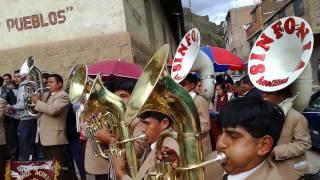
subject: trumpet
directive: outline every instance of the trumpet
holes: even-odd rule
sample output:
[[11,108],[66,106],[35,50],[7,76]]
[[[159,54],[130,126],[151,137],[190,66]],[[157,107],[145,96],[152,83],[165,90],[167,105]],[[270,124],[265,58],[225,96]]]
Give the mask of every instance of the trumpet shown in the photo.
[[165,179],[169,180],[173,180],[177,179],[177,175],[175,175],[179,172],[185,171],[189,171],[194,169],[201,168],[214,163],[218,163],[221,164],[226,161],[227,157],[226,156],[223,152],[218,152],[216,156],[213,158],[209,160],[202,163],[196,165],[192,165],[185,167],[179,167],[175,169],[174,170],[171,166],[171,162],[159,162],[157,163],[155,168],[155,172],[149,173],[148,175],[148,179],[152,179],[161,180]]

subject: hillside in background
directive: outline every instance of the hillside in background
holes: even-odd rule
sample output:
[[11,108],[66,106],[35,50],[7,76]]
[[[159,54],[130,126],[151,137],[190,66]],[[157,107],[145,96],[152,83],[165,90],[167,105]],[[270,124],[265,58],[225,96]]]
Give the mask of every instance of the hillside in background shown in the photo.
[[[212,46],[225,47],[224,36],[222,26],[222,24],[218,25],[214,23],[209,21],[209,17],[207,16],[201,16],[191,13],[190,9],[188,8],[184,8],[184,20],[186,32],[190,30],[191,28],[195,27],[199,29],[201,33],[201,45],[208,45]],[[192,18],[193,25],[192,27],[191,19]]]

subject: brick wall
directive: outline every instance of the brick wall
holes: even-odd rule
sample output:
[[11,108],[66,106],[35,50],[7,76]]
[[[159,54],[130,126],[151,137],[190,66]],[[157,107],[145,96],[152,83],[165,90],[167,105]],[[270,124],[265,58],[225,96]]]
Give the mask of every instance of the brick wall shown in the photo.
[[15,69],[19,69],[28,56],[34,56],[36,61],[35,65],[42,71],[54,72],[63,75],[65,79],[69,71],[75,63],[84,63],[88,65],[92,64],[100,60],[107,59],[123,59],[132,60],[132,47],[130,39],[130,34],[126,32],[118,33],[91,37],[58,42],[52,43],[42,44],[7,50],[0,51],[0,60],[1,64],[0,69],[0,74],[8,73],[12,73]]

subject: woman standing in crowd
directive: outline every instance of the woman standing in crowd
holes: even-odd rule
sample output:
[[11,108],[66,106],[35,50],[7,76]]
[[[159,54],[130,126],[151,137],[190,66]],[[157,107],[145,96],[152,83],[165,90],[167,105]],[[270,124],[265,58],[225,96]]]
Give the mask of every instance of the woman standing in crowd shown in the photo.
[[226,87],[225,86],[223,83],[218,83],[217,85],[216,83],[215,89],[217,96],[216,95],[216,99],[215,103],[216,102],[214,110],[215,112],[219,112],[225,105],[226,104],[229,102],[229,99]]

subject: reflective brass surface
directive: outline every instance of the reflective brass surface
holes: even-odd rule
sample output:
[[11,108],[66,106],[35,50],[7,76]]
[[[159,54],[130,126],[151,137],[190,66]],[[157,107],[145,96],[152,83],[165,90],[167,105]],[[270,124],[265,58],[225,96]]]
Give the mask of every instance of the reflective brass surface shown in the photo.
[[93,81],[89,76],[88,78],[88,70],[86,65],[82,64],[80,64],[75,72],[73,72],[73,75],[70,81],[69,94],[69,98],[71,103],[73,104],[77,102],[82,101],[81,103],[85,104],[86,100],[87,101],[90,91],[92,87]]
[[[135,177],[138,170],[138,164],[132,140],[133,141],[139,138],[130,138],[129,130],[127,126],[125,126],[124,114],[125,110],[125,105],[122,99],[105,88],[103,85],[100,75],[98,75],[94,82],[87,102],[83,114],[84,119],[88,122],[87,135],[90,136],[90,141],[96,154],[101,156],[105,158],[109,157],[110,153],[114,155],[120,155],[120,148],[126,148],[126,159],[129,165],[128,174],[133,177]],[[111,133],[119,136],[120,143],[110,145],[110,149],[108,149],[102,144],[96,140],[95,135],[96,131],[102,128],[103,125],[110,129]],[[90,119],[95,119],[96,117],[97,121],[90,121]],[[118,146],[121,145],[121,147]]]
[[[174,122],[174,128],[177,132],[177,141],[180,148],[181,166],[183,167],[201,163],[203,160],[202,149],[200,139],[200,123],[197,109],[190,95],[180,85],[176,84],[170,76],[166,69],[166,63],[169,51],[169,45],[164,45],[157,51],[146,66],[135,87],[128,102],[127,109],[125,114],[126,126],[130,126],[131,122],[135,119],[138,114],[150,110],[159,111],[166,114],[172,118]],[[182,172],[181,177],[183,179],[189,179],[193,180],[204,179],[204,172],[203,168],[198,168],[185,171]],[[170,133],[161,136],[171,136]],[[157,142],[157,144],[162,144],[162,142]],[[160,141],[165,138],[159,138]]]
[[35,117],[41,115],[38,111],[34,109],[36,105],[32,103],[32,95],[35,94],[41,97],[41,95],[48,89],[45,87],[43,87],[41,71],[35,66],[34,65],[34,61],[35,61],[33,56],[31,56],[27,58],[27,59],[23,64],[20,69],[20,74],[27,74],[33,78],[35,80],[27,82],[25,85],[24,92],[25,90],[24,99],[24,108],[26,112],[30,115]]

